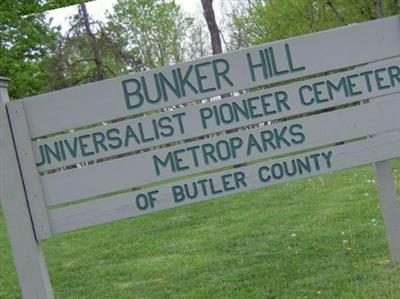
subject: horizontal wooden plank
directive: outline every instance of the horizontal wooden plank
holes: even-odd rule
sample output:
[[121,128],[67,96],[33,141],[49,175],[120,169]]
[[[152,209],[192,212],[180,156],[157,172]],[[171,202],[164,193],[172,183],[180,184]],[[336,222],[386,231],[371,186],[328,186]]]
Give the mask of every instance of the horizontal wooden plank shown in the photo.
[[[397,56],[400,54],[400,18],[397,16],[327,31],[284,40],[207,58],[137,74],[127,75],[90,84],[41,95],[25,99],[24,104],[32,138],[38,137],[73,128],[143,112],[207,97],[266,84],[374,61]],[[142,101],[138,94],[144,93],[144,81],[148,87],[151,101]],[[155,89],[154,76],[163,81],[158,99]],[[255,65],[260,64],[263,58],[264,68]],[[167,79],[172,84],[168,86]]]
[[[252,165],[204,176],[172,183],[156,187],[115,196],[109,198],[52,210],[50,212],[51,225],[54,233],[61,233],[125,218],[137,216],[167,209],[200,202],[240,192],[269,186],[344,169],[377,161],[393,158],[400,155],[400,130],[380,135],[370,139],[322,149],[310,152]],[[304,170],[300,172],[298,161],[306,162],[311,161],[311,171]],[[290,171],[281,176],[281,170],[287,165],[292,165],[293,161],[298,169],[288,167]],[[274,171],[274,175],[268,181],[268,177]]]
[[311,116],[304,118],[251,129],[181,145],[171,148],[167,148],[84,167],[42,176],[41,180],[46,200],[47,206],[112,192],[180,176],[198,173],[236,164],[274,156],[341,141],[379,133],[394,129],[400,128],[400,119],[397,114],[400,109],[400,102],[397,94],[383,97],[368,104],[346,109]]
[[171,111],[109,124],[88,130],[84,130],[47,139],[41,139],[34,142],[34,150],[39,172],[74,164],[139,150],[158,145],[208,134],[261,122],[265,122],[280,118],[313,111],[384,95],[400,91],[400,57],[366,65],[349,71],[338,73],[268,89],[251,92],[238,96],[199,105],[194,105]]

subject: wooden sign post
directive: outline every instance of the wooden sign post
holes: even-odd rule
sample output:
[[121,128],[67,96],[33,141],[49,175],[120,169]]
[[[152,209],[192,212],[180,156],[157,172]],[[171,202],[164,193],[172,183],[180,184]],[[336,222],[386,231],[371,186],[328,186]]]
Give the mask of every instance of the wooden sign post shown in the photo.
[[390,160],[383,161],[375,162],[375,172],[376,180],[380,197],[380,203],[387,236],[392,263],[396,264],[400,262],[400,214],[397,199],[396,188]]
[[53,298],[52,291],[39,242],[54,235],[99,224],[217,198],[227,195],[375,162],[377,181],[392,262],[400,263],[400,217],[390,159],[400,156],[400,19],[396,16],[285,40],[149,71],[123,76],[8,103],[6,80],[1,81],[0,192],[22,292],[24,298]]
[[34,230],[32,226],[32,221],[24,187],[24,183],[20,171],[5,104],[9,102],[8,92],[7,88],[8,84],[8,80],[4,77],[0,77],[0,179],[0,197],[7,225],[7,229],[23,298],[42,299],[49,299],[54,297],[41,247],[40,242],[35,236]]
[[400,211],[398,206],[395,182],[393,175],[392,166],[390,160],[374,162],[375,173],[379,195],[380,195],[380,203],[388,241],[391,258],[392,263],[396,264],[400,262]]

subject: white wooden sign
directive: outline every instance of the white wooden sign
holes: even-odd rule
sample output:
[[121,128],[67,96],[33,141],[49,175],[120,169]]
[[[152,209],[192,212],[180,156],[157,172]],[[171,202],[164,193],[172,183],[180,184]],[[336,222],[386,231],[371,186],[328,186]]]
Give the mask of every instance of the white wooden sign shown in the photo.
[[235,193],[375,162],[378,184],[393,262],[400,262],[400,223],[394,183],[389,159],[400,156],[400,18],[393,17],[285,40],[203,59],[45,94],[9,103],[5,80],[1,86],[0,145],[1,177],[0,194],[24,298],[54,298],[39,242],[58,234],[116,220],[207,200]]

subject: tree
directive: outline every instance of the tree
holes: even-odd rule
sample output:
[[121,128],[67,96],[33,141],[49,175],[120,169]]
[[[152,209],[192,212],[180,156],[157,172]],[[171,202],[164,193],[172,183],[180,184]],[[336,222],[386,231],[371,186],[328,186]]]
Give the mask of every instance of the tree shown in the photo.
[[226,43],[227,49],[228,51],[237,50],[241,48],[248,47],[250,46],[250,43],[248,33],[245,29],[246,27],[242,23],[247,16],[250,9],[250,2],[241,0],[228,0],[223,3],[226,13],[228,17],[228,23],[225,29],[226,33],[228,37],[229,42]]
[[40,92],[46,84],[46,75],[42,70],[43,59],[48,53],[50,48],[54,42],[56,37],[56,32],[50,28],[49,24],[45,20],[44,15],[40,13],[36,14],[33,13],[42,9],[39,1],[32,0],[28,1],[16,0],[4,0],[0,2],[0,75],[11,78],[10,95],[13,98],[20,98],[36,94]]
[[97,75],[97,80],[101,80],[105,79],[104,68],[102,62],[102,60],[100,54],[100,48],[99,50],[97,39],[94,33],[92,32],[89,17],[85,3],[81,3],[79,7],[79,12],[82,17],[86,32],[87,36],[88,36],[93,54],[93,58],[96,65]]
[[189,38],[188,49],[189,49],[188,54],[188,58],[192,60],[202,57],[210,55],[212,52],[209,41],[210,39],[209,32],[205,28],[206,24],[202,20],[194,23],[190,32]]
[[395,15],[400,13],[400,4],[398,0],[389,0],[388,6],[389,14],[391,15]]
[[123,44],[120,38],[113,37],[106,30],[105,25],[101,22],[91,18],[84,4],[78,6],[77,14],[70,18],[70,29],[63,35],[59,35],[56,44],[52,47],[51,52],[46,58],[46,62],[44,68],[48,75],[47,80],[47,90],[50,91],[101,80],[110,77],[119,75],[125,72],[125,64],[122,57],[121,51]]
[[220,33],[218,26],[216,22],[215,15],[213,7],[213,0],[201,0],[202,5],[203,9],[203,13],[210,33],[212,49],[213,54],[217,54],[222,53],[222,49]]
[[362,0],[358,1],[352,0],[258,0],[249,0],[248,10],[243,11],[241,15],[236,16],[232,26],[237,31],[242,30],[246,35],[251,44],[258,44],[279,39],[291,37],[345,25],[374,19],[382,15],[388,15],[397,14],[399,5],[396,0]]
[[12,98],[19,98],[34,95],[42,92],[48,90],[48,80],[49,76],[45,71],[48,59],[56,45],[60,35],[56,28],[51,26],[51,22],[46,21],[44,11],[78,3],[82,0],[4,0],[0,2],[0,75],[11,78],[11,83],[9,92]]
[[128,63],[128,70],[135,71],[164,66],[164,65],[183,61],[185,57],[185,50],[183,45],[193,20],[183,15],[179,6],[176,5],[174,1],[170,2],[166,2],[161,0],[119,0],[114,7],[114,13],[108,16],[108,23],[107,30],[113,36],[118,36],[126,42],[123,51]]
[[45,71],[49,75],[47,79],[47,90],[54,90],[100,80],[134,71],[139,71],[149,68],[164,66],[165,64],[183,61],[187,55],[188,47],[184,46],[192,20],[183,16],[178,6],[173,2],[138,0],[119,0],[115,6],[114,14],[109,15],[107,24],[91,18],[84,4],[79,5],[77,14],[70,18],[70,28],[63,36],[59,36],[57,43],[51,50],[51,54],[46,57]]

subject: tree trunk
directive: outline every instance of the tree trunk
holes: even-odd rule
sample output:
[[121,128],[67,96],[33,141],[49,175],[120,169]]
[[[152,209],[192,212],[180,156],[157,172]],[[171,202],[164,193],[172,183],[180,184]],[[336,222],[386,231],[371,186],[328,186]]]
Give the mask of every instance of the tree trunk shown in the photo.
[[213,54],[217,54],[222,53],[222,50],[220,34],[218,26],[215,19],[215,16],[212,4],[213,0],[201,0],[203,11],[204,16],[207,23],[211,38],[211,41]]
[[101,80],[105,79],[104,69],[101,58],[100,53],[97,42],[97,40],[94,34],[91,30],[90,26],[89,17],[85,3],[81,3],[79,7],[79,11],[81,15],[83,18],[84,23],[87,34],[88,34],[92,49],[97,72],[97,80]]

